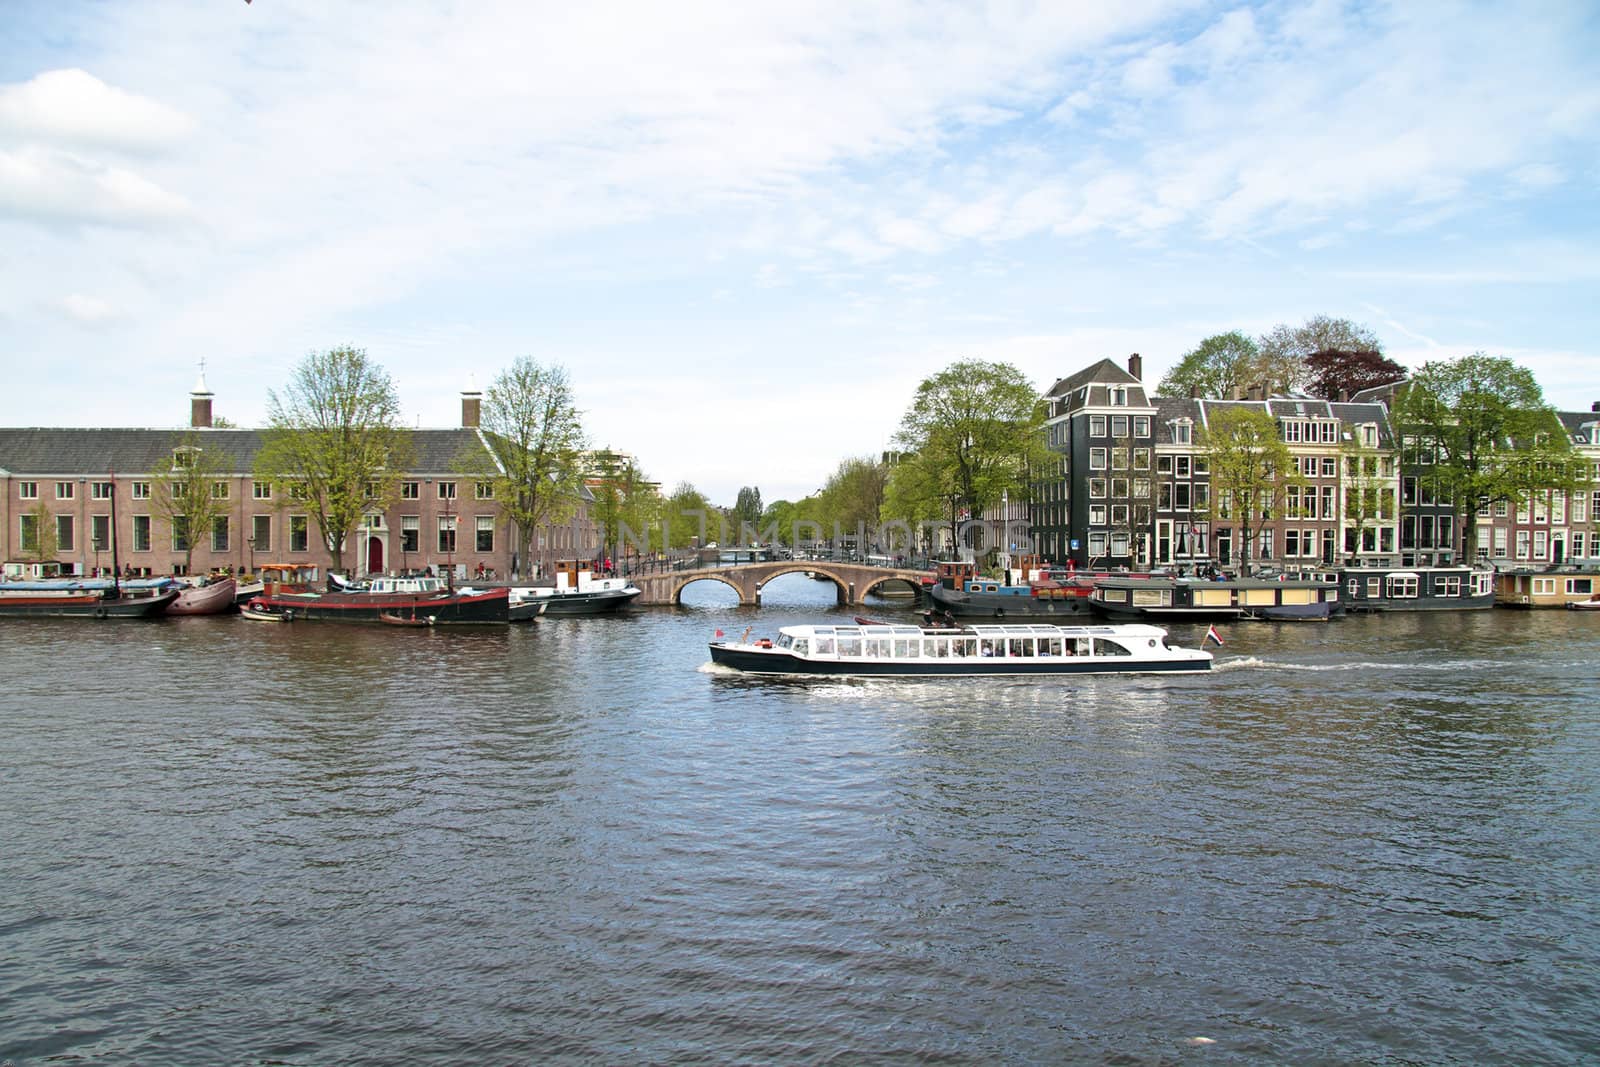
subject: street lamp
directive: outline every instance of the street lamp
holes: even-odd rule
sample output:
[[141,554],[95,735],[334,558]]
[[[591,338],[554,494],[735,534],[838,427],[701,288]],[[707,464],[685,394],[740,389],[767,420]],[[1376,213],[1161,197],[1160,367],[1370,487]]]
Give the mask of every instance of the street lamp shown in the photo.
[[247,538],[247,544],[249,548],[249,566],[251,575],[254,575],[254,550],[256,542],[255,538],[252,536]]

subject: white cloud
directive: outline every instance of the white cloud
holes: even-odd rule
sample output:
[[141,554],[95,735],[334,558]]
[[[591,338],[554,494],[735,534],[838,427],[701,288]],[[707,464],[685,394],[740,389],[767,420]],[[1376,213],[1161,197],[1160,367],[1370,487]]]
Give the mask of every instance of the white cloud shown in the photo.
[[180,111],[159,102],[109,85],[80,68],[46,71],[24,83],[0,86],[0,130],[22,139],[49,144],[112,149],[142,153],[174,147],[192,131],[192,121]]
[[123,167],[111,166],[64,152],[26,146],[15,152],[0,152],[0,215],[45,221],[139,227],[175,222],[188,216],[192,208],[186,199]]
[[85,326],[98,327],[111,323],[123,317],[123,313],[110,303],[102,299],[78,293],[72,293],[63,297],[54,304],[55,309],[69,320]]

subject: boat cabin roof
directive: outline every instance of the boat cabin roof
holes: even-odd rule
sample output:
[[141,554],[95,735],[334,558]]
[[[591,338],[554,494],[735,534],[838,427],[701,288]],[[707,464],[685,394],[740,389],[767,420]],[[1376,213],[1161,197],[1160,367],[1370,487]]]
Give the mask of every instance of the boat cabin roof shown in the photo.
[[1059,626],[1048,624],[1017,624],[971,625],[958,629],[925,627],[899,624],[865,625],[802,625],[782,627],[779,632],[795,637],[812,637],[816,636],[904,638],[930,636],[952,636],[990,638],[1081,636],[1128,637],[1165,636],[1166,632],[1162,627],[1133,623],[1078,626]]

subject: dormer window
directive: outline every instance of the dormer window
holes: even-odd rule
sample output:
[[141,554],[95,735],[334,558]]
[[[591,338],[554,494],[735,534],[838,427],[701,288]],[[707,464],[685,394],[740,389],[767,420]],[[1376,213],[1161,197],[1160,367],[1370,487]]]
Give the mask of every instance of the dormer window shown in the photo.
[[1114,386],[1108,388],[1108,404],[1111,406],[1128,406],[1128,389],[1124,386]]
[[197,449],[191,448],[178,448],[173,451],[173,468],[187,470],[195,467]]
[[1176,421],[1171,424],[1174,444],[1187,445],[1192,443],[1192,422],[1186,419]]

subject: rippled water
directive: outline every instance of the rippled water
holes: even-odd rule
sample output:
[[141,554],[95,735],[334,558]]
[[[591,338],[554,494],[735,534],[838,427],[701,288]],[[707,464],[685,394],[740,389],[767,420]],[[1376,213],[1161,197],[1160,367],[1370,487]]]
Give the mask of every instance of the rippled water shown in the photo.
[[0,1062],[204,1063],[821,1062],[852,1063],[1595,1062],[1600,1038],[1600,619],[1565,612],[1365,617],[1325,624],[1232,626],[1212,676],[1047,681],[756,681],[704,668],[711,628],[773,627],[834,612],[829,592],[797,576],[769,586],[767,608],[741,611],[696,588],[700,606],[484,633],[261,625],[234,618],[132,623],[5,621],[0,744]]

